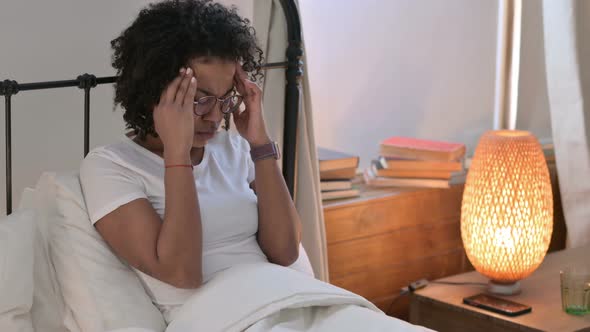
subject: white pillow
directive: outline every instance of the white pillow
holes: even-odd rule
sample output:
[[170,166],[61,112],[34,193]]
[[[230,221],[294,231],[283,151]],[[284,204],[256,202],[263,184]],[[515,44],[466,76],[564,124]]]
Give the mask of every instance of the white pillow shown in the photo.
[[77,173],[61,174],[44,173],[37,190],[43,193],[45,197],[53,197],[57,213],[54,227],[49,228],[51,257],[66,306],[69,310],[65,311],[65,324],[68,329],[95,332],[126,328],[144,328],[163,332],[166,326],[161,313],[152,303],[136,274],[116,257],[92,225],[88,217],[79,182]]
[[[33,272],[34,284],[33,301],[31,311],[31,319],[35,330],[47,332],[66,332],[67,330],[63,323],[66,310],[54,268],[49,253],[49,238],[48,231],[55,221],[57,213],[53,196],[46,196],[50,193],[40,191],[30,188],[25,188],[21,196],[19,210],[28,209],[35,212],[33,230],[35,234],[34,249],[34,259]],[[42,177],[36,187],[44,186],[42,182],[48,180]],[[72,332],[79,331],[79,329],[70,331]]]
[[33,332],[33,328],[30,316],[30,311],[33,299],[33,262],[34,258],[33,249],[34,234],[33,229],[33,213],[29,211],[17,211],[6,217],[0,219],[0,331]]

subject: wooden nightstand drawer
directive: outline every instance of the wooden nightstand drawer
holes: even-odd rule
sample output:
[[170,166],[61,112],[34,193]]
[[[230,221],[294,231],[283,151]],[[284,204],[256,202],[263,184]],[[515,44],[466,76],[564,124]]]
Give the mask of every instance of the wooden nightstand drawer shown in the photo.
[[389,266],[372,270],[366,270],[358,273],[350,274],[340,277],[335,277],[331,279],[331,283],[349,290],[369,299],[385,299],[399,292],[399,287],[397,283],[401,281],[406,285],[415,280],[417,275],[430,280],[437,279],[454,272],[469,269],[469,264],[465,255],[463,248],[459,248],[444,252],[440,252],[438,255],[389,265]]
[[425,258],[437,256],[455,249],[461,249],[462,245],[459,222],[455,219],[448,222],[438,222],[434,224],[419,224],[413,227],[408,227],[378,235],[330,244],[328,246],[330,276],[336,278],[355,273],[366,272],[379,273],[386,267],[398,264],[408,263]]
[[460,219],[460,208],[463,186],[455,186],[449,189],[426,189],[389,191],[389,194],[381,197],[352,200],[345,204],[327,203],[325,209],[325,219],[328,244],[359,238],[382,234],[386,232],[423,224],[435,223],[441,220]]

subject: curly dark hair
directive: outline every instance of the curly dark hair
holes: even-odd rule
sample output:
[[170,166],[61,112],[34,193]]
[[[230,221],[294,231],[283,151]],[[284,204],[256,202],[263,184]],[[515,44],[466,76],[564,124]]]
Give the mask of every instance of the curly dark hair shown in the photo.
[[248,19],[240,17],[235,6],[229,8],[209,0],[167,0],[157,3],[151,4],[140,12],[135,21],[115,39],[111,41],[111,46],[114,51],[112,58],[112,65],[117,71],[117,81],[115,85],[115,107],[120,104],[123,109],[127,129],[133,129],[141,140],[148,134],[158,137],[155,132],[152,111],[159,101],[162,90],[178,75],[180,68],[186,66],[191,59],[201,56],[213,56],[228,60],[242,62],[244,70],[250,74],[250,78],[254,81],[262,77],[261,68],[263,53],[256,41],[256,34]]

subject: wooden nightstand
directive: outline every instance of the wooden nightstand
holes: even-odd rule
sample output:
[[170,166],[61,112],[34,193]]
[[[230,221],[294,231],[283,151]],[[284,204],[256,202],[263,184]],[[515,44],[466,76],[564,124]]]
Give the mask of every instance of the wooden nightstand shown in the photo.
[[[473,270],[464,251],[460,233],[460,214],[463,185],[455,185],[448,189],[373,189],[361,187],[362,195],[358,198],[324,202],[324,212],[328,250],[329,277],[331,283],[356,293],[366,298],[391,315],[403,319],[408,319],[409,305],[409,297],[405,296],[396,300],[389,311],[392,300],[398,296],[401,288],[421,278],[432,280]],[[564,249],[566,232],[555,169],[550,167],[554,197],[554,230],[549,251]]]
[[[371,189],[363,188],[361,198],[329,202],[324,203],[330,282],[365,297],[386,312],[392,301],[397,295],[400,289],[415,280],[422,278],[435,279],[472,270],[463,248],[460,233],[460,210],[463,185],[456,185],[449,189]],[[408,320],[409,297],[405,297],[396,301],[389,314]]]
[[[590,245],[579,248],[564,250],[548,254],[539,268],[529,277],[521,281],[522,289],[521,294],[510,296],[504,298],[531,306],[533,312],[515,317],[508,317],[463,304],[462,298],[486,291],[484,286],[477,286],[430,284],[424,289],[416,291],[411,297],[410,322],[416,324],[425,326],[441,332],[450,331],[501,331],[505,332],[518,331],[553,331],[557,332],[584,331],[590,331],[590,315],[581,317],[569,315],[562,311],[560,289],[559,270],[567,264],[588,264],[589,260]],[[474,271],[442,279],[449,282],[482,282],[487,283],[488,279]]]

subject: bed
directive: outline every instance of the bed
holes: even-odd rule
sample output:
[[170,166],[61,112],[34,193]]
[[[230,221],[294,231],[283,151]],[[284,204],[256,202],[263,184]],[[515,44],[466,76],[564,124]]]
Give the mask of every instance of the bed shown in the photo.
[[[107,331],[111,332],[262,331],[422,331],[426,329],[386,316],[370,302],[357,295],[314,278],[310,262],[303,247],[299,259],[292,266],[284,267],[268,263],[242,264],[220,272],[216,277],[199,288],[186,304],[173,310],[153,305],[140,279],[128,265],[116,257],[90,223],[76,170],[69,172],[44,172],[34,186],[22,192],[19,206],[13,212],[12,201],[11,100],[20,91],[76,87],[84,90],[84,156],[89,152],[90,92],[97,85],[114,83],[117,77],[99,77],[84,73],[73,80],[27,83],[21,84],[14,80],[0,81],[0,94],[5,98],[6,178],[6,196],[7,216],[0,220],[0,331],[75,332]],[[265,69],[286,69],[286,88],[283,174],[292,195],[294,186],[296,133],[301,71],[301,38],[295,1],[281,0],[285,13],[290,43],[287,62],[266,64]]]

